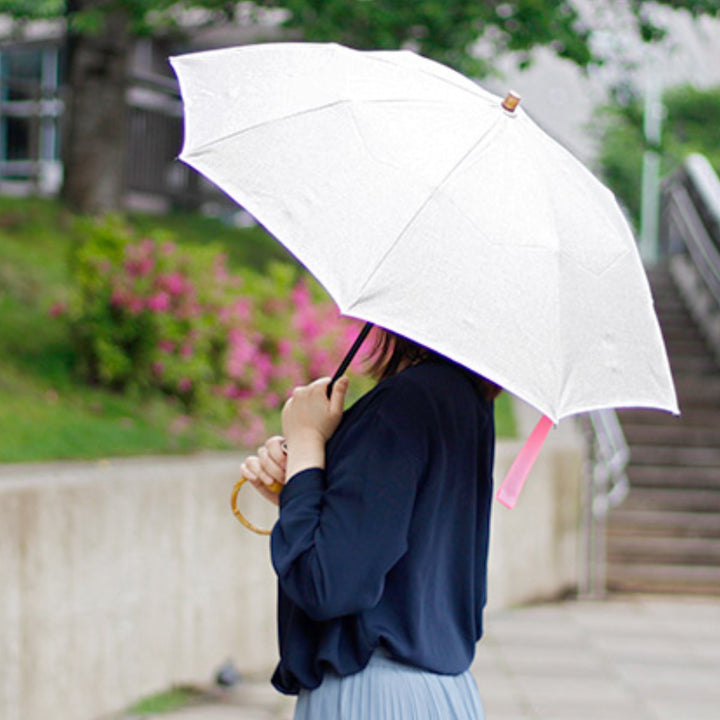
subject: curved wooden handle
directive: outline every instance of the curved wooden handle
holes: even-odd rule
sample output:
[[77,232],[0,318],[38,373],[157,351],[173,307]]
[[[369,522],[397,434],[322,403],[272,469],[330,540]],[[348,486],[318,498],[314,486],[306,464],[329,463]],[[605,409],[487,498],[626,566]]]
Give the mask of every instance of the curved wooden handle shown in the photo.
[[[238,520],[247,528],[253,532],[260,535],[270,535],[272,530],[261,529],[250,522],[237,508],[237,498],[239,491],[243,484],[247,481],[245,477],[241,477],[239,481],[235,485],[231,497],[231,509]],[[275,482],[267,488],[272,492],[278,494],[284,488],[283,483]]]

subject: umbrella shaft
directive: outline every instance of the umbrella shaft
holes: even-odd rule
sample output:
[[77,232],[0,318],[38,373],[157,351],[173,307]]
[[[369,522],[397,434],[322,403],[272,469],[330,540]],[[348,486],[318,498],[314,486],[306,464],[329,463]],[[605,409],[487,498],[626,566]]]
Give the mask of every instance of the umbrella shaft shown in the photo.
[[372,322],[366,322],[357,337],[352,346],[347,353],[333,376],[328,386],[327,393],[328,398],[330,398],[334,385],[339,378],[342,377],[360,348],[373,326]]

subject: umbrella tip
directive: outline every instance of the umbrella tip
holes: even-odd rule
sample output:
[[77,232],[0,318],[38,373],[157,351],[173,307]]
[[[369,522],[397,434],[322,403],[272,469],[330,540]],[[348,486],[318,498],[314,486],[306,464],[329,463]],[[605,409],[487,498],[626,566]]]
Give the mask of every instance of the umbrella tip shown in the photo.
[[521,99],[520,95],[513,91],[509,91],[504,99],[501,104],[502,108],[508,112],[513,113],[519,104]]

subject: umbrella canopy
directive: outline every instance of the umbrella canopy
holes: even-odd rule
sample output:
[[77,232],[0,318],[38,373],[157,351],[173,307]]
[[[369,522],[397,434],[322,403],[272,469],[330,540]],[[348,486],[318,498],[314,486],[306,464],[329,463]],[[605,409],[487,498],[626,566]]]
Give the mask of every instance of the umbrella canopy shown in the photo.
[[650,291],[632,233],[613,196],[580,162],[538,127],[520,107],[514,110],[472,81],[442,65],[407,51],[357,51],[333,44],[287,43],[238,47],[172,57],[185,107],[185,139],[181,157],[249,211],[313,273],[345,314],[377,324],[420,342],[489,378],[531,404],[554,422],[570,415],[599,408],[633,406],[678,411],[671,374]]

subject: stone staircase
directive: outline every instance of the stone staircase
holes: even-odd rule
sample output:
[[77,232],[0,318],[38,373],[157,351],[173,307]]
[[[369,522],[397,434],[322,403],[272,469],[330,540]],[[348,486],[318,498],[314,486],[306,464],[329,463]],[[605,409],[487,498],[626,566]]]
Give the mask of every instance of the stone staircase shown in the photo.
[[657,268],[650,273],[650,281],[676,384],[682,416],[678,418],[662,412],[642,410],[621,410],[618,415],[630,448],[629,478],[631,489],[626,501],[611,512],[608,521],[607,554],[607,588],[612,591],[720,594],[720,368],[684,305],[666,268]]

